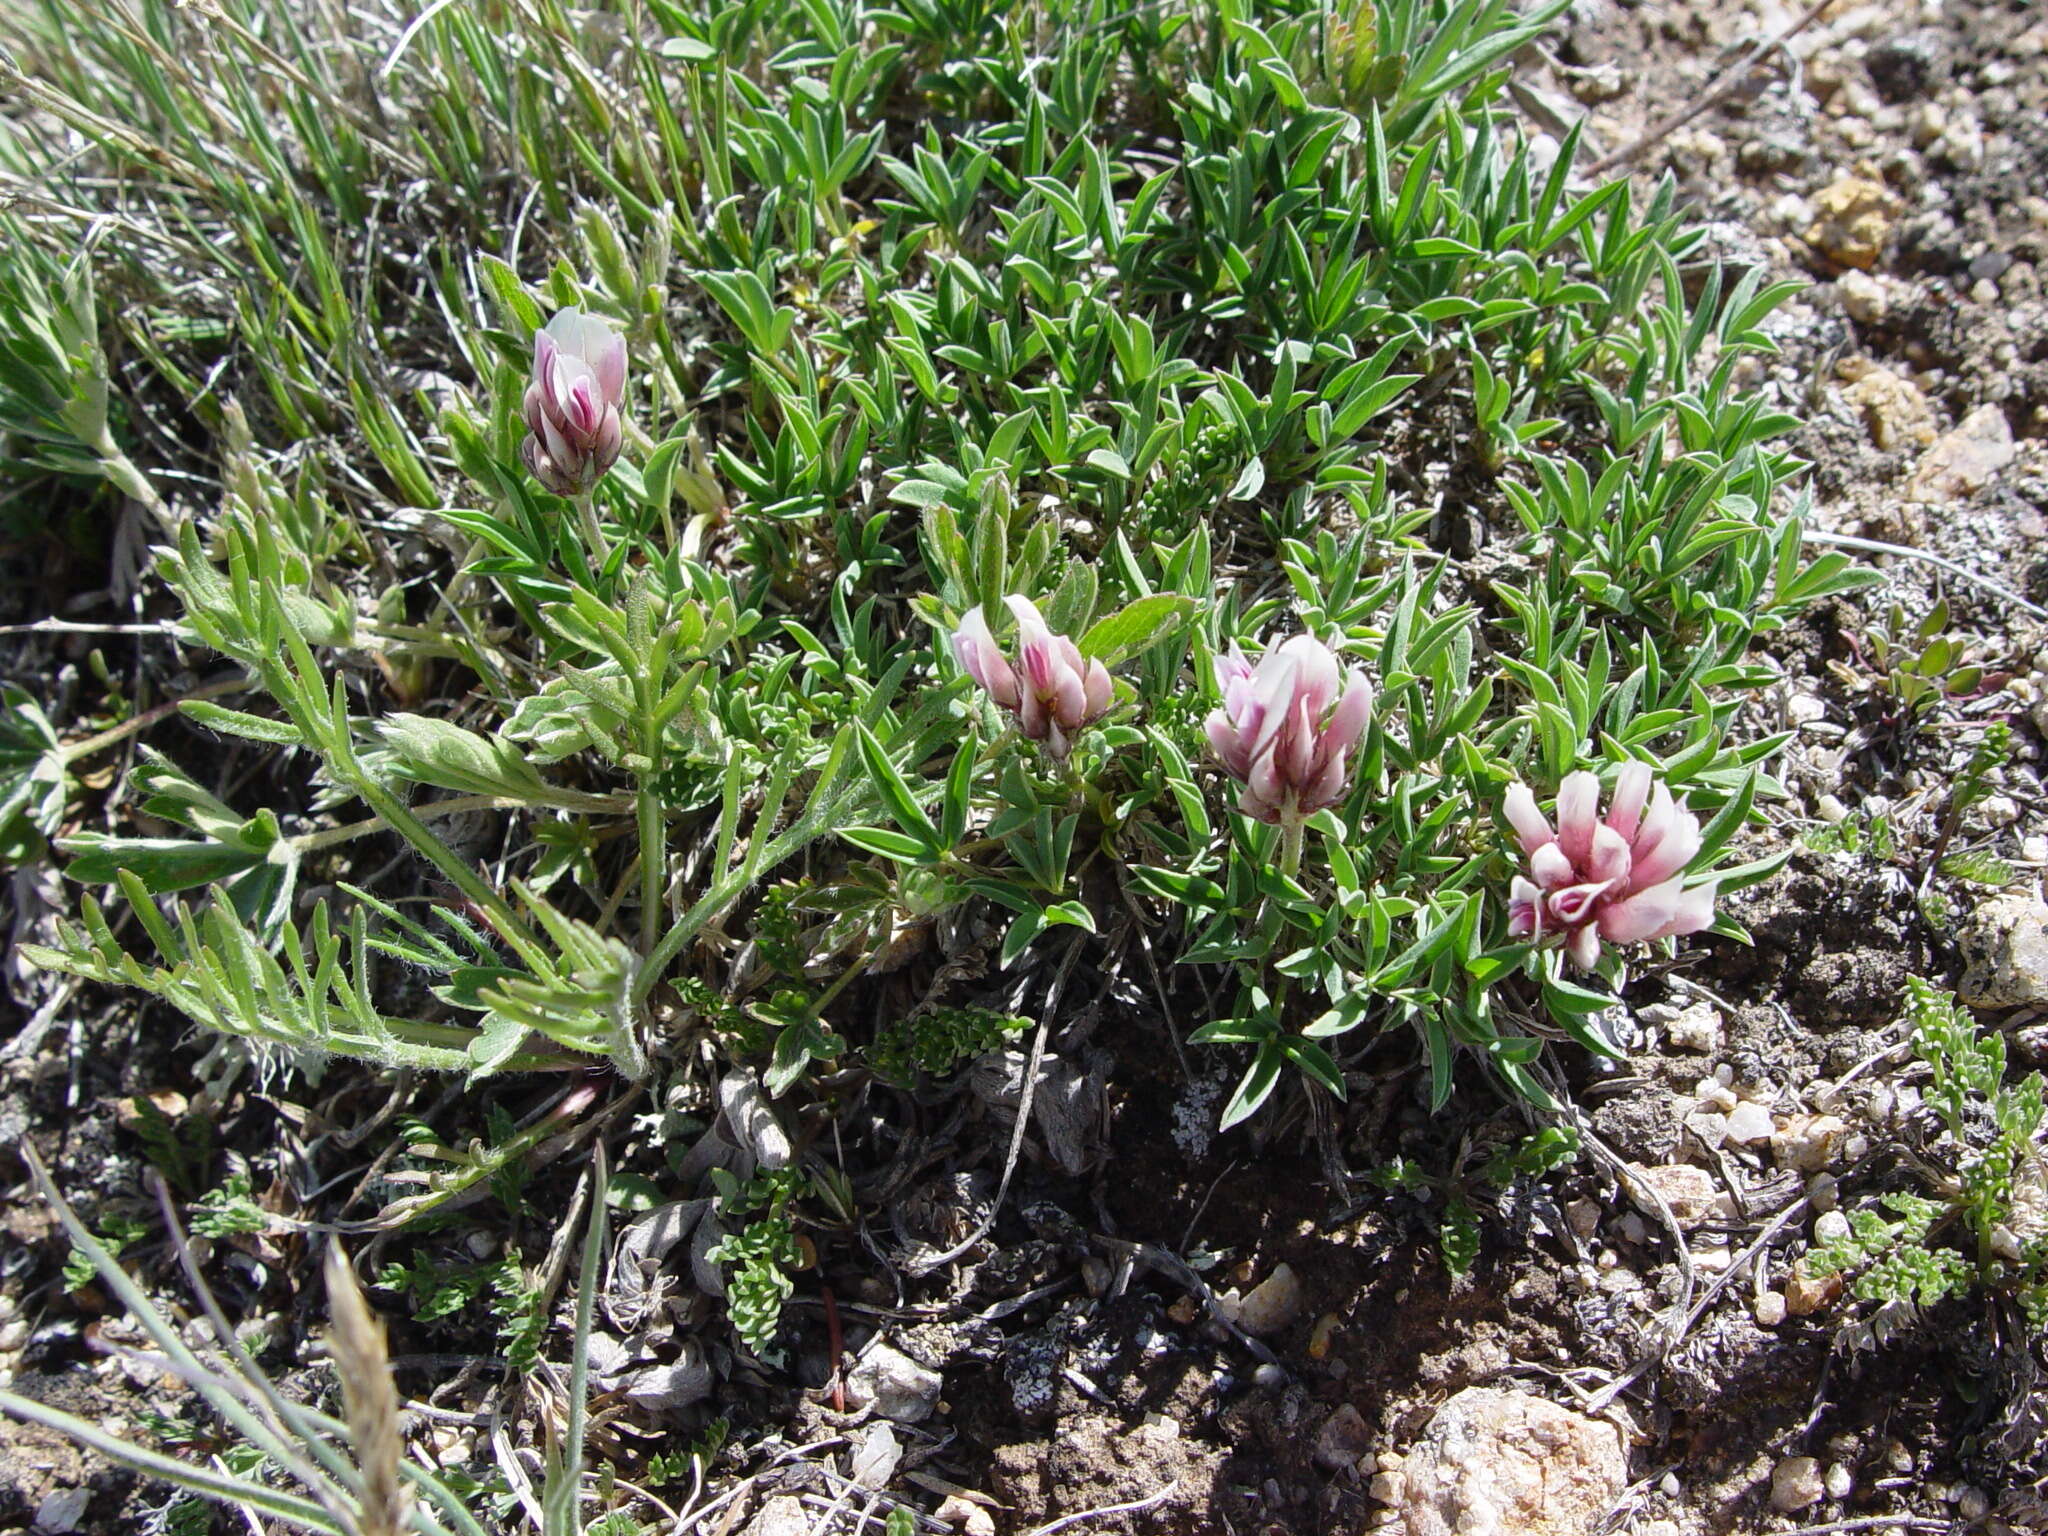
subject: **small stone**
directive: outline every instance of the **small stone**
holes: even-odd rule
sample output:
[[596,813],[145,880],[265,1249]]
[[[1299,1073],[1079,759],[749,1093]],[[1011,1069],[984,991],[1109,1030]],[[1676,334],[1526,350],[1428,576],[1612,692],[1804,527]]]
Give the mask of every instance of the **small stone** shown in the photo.
[[940,1373],[925,1366],[878,1339],[870,1344],[847,1377],[848,1396],[857,1409],[872,1404],[876,1413],[900,1423],[920,1423],[932,1415],[943,1383]]
[[1825,1475],[1824,1484],[1827,1495],[1832,1500],[1839,1501],[1847,1499],[1853,1490],[1853,1477],[1848,1467],[1838,1462],[1829,1466]]
[[1726,1272],[1733,1262],[1733,1255],[1725,1246],[1693,1250],[1691,1254],[1693,1267],[1702,1274],[1719,1275]]
[[1861,325],[1873,326],[1883,323],[1889,312],[1889,294],[1883,283],[1865,272],[1852,268],[1841,275],[1836,285],[1843,309],[1850,319]]
[[1812,200],[1813,220],[1803,233],[1806,242],[1839,266],[1869,270],[1878,264],[1900,206],[1898,198],[1879,182],[1855,175],[1842,177],[1821,190]]
[[1581,1536],[1606,1514],[1627,1486],[1627,1458],[1622,1438],[1612,1425],[1580,1415],[1530,1393],[1477,1386],[1463,1390],[1439,1408],[1408,1457],[1401,1497],[1406,1536]]
[[1978,813],[1989,826],[2004,827],[2014,824],[2020,818],[2021,808],[2015,800],[2006,795],[1993,795],[1987,797],[1978,804]]
[[1338,1407],[1323,1424],[1317,1435],[1313,1452],[1314,1460],[1326,1470],[1337,1471],[1354,1464],[1371,1449],[1372,1435],[1371,1430],[1355,1406],[1347,1403]]
[[1815,1175],[1806,1185],[1806,1195],[1810,1205],[1816,1212],[1830,1212],[1837,1209],[1839,1197],[1837,1180],[1833,1174],[1823,1172]]
[[1843,399],[1859,413],[1874,445],[1887,453],[1904,447],[1925,447],[1938,441],[1937,417],[1931,403],[1915,383],[1885,368],[1876,366],[1857,366],[1862,360],[1855,360],[1837,371],[1855,376],[1843,393]]
[[1405,1475],[1399,1470],[1378,1472],[1372,1477],[1369,1487],[1370,1496],[1381,1504],[1398,1505],[1404,1499],[1406,1480]]
[[1783,1294],[1775,1291],[1766,1291],[1756,1299],[1754,1310],[1755,1321],[1762,1327],[1775,1328],[1783,1322],[1787,1314],[1787,1303]]
[[1850,1238],[1853,1230],[1846,1214],[1837,1209],[1820,1213],[1813,1222],[1812,1232],[1815,1243],[1822,1245],[1835,1243]]
[[1944,503],[1966,498],[1984,487],[2015,458],[2016,450],[2009,423],[1999,405],[1979,406],[1926,452],[1903,493],[1908,502]]
[[1967,963],[1957,988],[1957,997],[1967,1006],[1985,1008],[2039,1007],[2048,1004],[2048,905],[2031,893],[1996,896],[1979,904],[1955,939]]
[[1265,1337],[1282,1331],[1300,1316],[1307,1306],[1306,1290],[1289,1265],[1282,1263],[1276,1267],[1270,1276],[1240,1299],[1236,1321],[1246,1332],[1258,1337]]
[[885,1421],[875,1421],[866,1426],[859,1436],[851,1457],[849,1470],[852,1481],[858,1486],[873,1491],[885,1489],[894,1477],[903,1458],[903,1448],[889,1423]]
[[1980,1488],[1968,1485],[1959,1487],[1955,1501],[1958,1515],[1965,1521],[1982,1520],[1989,1512],[1990,1502],[1986,1493]]
[[1828,793],[1820,796],[1815,803],[1815,813],[1823,821],[1830,824],[1836,824],[1846,819],[1848,813],[1846,805],[1835,795]]
[[1603,1210],[1599,1202],[1588,1198],[1580,1198],[1569,1203],[1565,1211],[1567,1222],[1575,1236],[1583,1243],[1590,1242],[1596,1234]]
[[768,1500],[745,1530],[745,1536],[808,1536],[814,1523],[801,1498],[793,1495],[782,1495]]
[[1728,1114],[1727,1135],[1728,1140],[1745,1146],[1766,1140],[1771,1137],[1775,1129],[1772,1115],[1763,1105],[1745,1101],[1737,1104]]
[[1772,1508],[1785,1513],[1793,1513],[1808,1507],[1821,1499],[1826,1491],[1818,1460],[1809,1456],[1793,1456],[1783,1460],[1773,1469],[1770,1501]]
[[1842,1291],[1843,1283],[1839,1275],[1815,1277],[1808,1275],[1796,1264],[1784,1290],[1787,1312],[1793,1316],[1805,1316],[1814,1314],[1832,1302]]
[[1995,282],[2006,274],[2014,264],[2014,258],[2010,252],[2002,250],[1991,250],[1982,253],[1971,261],[1968,270],[1969,276],[1975,281],[1986,281]]
[[1670,1021],[1666,1028],[1666,1034],[1672,1045],[1678,1049],[1705,1054],[1715,1053],[1722,1048],[1724,1029],[1722,1016],[1712,1004],[1700,1000],[1686,1008]]
[[1797,727],[1825,719],[1828,705],[1821,699],[1809,694],[1793,694],[1785,702],[1785,713],[1788,724]]
[[992,1515],[978,1503],[959,1495],[948,1495],[935,1510],[935,1518],[943,1523],[960,1527],[967,1536],[994,1536],[995,1527]]
[[1789,1116],[1783,1127],[1772,1134],[1771,1143],[1773,1157],[1778,1166],[1806,1174],[1818,1173],[1827,1166],[1836,1148],[1848,1132],[1848,1125],[1836,1115],[1799,1115]]
[[1725,1207],[1725,1196],[1707,1170],[1687,1164],[1674,1164],[1652,1167],[1631,1164],[1628,1192],[1632,1201],[1645,1216],[1657,1216],[1657,1204],[1648,1191],[1652,1190],[1661,1197],[1682,1229],[1689,1230],[1720,1214]]
[[1724,1113],[1732,1111],[1738,1102],[1730,1088],[1716,1077],[1707,1077],[1700,1080],[1695,1086],[1694,1095],[1703,1106]]

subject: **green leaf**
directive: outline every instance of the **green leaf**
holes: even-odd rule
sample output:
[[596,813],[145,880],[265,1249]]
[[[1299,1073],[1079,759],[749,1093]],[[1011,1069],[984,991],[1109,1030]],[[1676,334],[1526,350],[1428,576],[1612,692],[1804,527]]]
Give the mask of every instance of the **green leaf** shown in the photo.
[[860,753],[869,775],[892,818],[902,830],[918,842],[930,857],[936,858],[946,850],[937,828],[919,805],[908,784],[897,770],[882,745],[864,722],[855,721],[855,729]]
[[1164,593],[1140,598],[1094,624],[1077,644],[1082,656],[1100,661],[1107,667],[1116,666],[1173,637],[1196,605],[1191,597]]
[[1269,1039],[1259,1049],[1252,1063],[1226,1107],[1219,1128],[1225,1131],[1240,1123],[1258,1110],[1270,1095],[1277,1082],[1285,1057],[1278,1041]]
[[384,718],[377,723],[378,736],[390,754],[391,767],[402,777],[456,792],[538,801],[546,800],[547,787],[515,742],[499,737],[486,737],[439,718],[402,712]]

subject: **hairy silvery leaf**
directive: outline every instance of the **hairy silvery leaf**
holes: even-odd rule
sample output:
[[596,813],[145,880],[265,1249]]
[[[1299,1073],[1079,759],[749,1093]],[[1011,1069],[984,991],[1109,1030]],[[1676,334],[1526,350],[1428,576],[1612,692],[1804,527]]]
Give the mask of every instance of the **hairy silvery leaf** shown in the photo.
[[401,712],[378,721],[378,735],[388,750],[391,769],[405,778],[461,793],[492,795],[516,799],[545,799],[547,787],[516,744],[502,739],[488,738],[442,719]]

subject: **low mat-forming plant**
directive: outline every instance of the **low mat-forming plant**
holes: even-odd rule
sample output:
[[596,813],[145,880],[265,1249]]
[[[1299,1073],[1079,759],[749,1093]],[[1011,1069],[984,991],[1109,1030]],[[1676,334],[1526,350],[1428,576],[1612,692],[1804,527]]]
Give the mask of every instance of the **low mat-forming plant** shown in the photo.
[[1922,1095],[1927,1121],[1896,1149],[1912,1178],[1848,1214],[1849,1232],[1817,1247],[1800,1262],[1813,1277],[1842,1275],[1854,1299],[1873,1304],[1855,1326],[1860,1339],[1884,1338],[1919,1309],[1982,1287],[1990,1295],[2011,1298],[2036,1329],[2048,1328],[2048,1138],[2044,1138],[2044,1079],[2038,1070],[2009,1075],[2004,1036],[1980,1029],[1949,993],[1909,977],[1907,1015],[1912,1056],[1927,1075]]
[[[82,830],[55,729],[10,695],[0,812],[53,837],[85,894],[37,965],[138,991],[273,1060],[323,1055],[470,1075],[594,1068],[653,1085],[742,1064],[779,1097],[852,1069],[906,1087],[1043,1022],[1069,968],[1164,952],[1169,1014],[1221,997],[1193,1032],[1242,1069],[1227,1124],[1287,1091],[1340,1096],[1369,1041],[1412,1029],[1440,1107],[1468,1056],[1537,1107],[1553,1103],[1531,1068],[1552,1037],[1611,1053],[1603,1019],[1646,945],[1740,929],[1712,903],[1771,867],[1727,864],[1782,740],[1737,734],[1755,638],[1864,577],[1834,553],[1806,561],[1785,417],[1735,388],[1789,288],[1703,262],[1670,188],[1583,181],[1576,133],[1544,159],[1503,106],[1512,56],[1563,9],[1493,0],[980,8],[837,1],[621,6],[607,20],[520,0],[314,14],[237,0],[198,13],[148,0],[83,24],[48,4],[0,57],[28,110],[0,125],[0,174],[31,189],[0,247],[0,277],[30,308],[5,339],[0,470],[107,484],[149,506],[178,638],[236,668],[130,775],[104,830]],[[1483,579],[1421,537],[1437,498],[1413,493],[1445,458],[1509,555]],[[554,1118],[472,1151],[386,1218],[417,1216],[492,1178],[605,1091],[590,1085]],[[730,1242],[754,1343],[771,1339],[790,1246],[758,1221]],[[209,735],[292,765],[295,805],[213,780]],[[925,985],[910,1015],[873,1024],[870,980],[914,966]],[[131,207],[73,260],[99,175],[123,176]],[[208,490],[149,477],[200,440]]]

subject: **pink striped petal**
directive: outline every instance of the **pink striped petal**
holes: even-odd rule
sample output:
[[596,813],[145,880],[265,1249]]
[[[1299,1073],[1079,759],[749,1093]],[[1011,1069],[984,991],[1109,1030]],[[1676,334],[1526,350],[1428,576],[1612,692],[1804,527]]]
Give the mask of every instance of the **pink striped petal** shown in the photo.
[[1655,778],[1649,764],[1633,760],[1620,768],[1605,823],[1626,839],[1633,839],[1637,831],[1643,809]]
[[1672,880],[1606,904],[1599,913],[1598,926],[1603,937],[1616,944],[1639,942],[1657,936],[1676,915],[1681,895],[1679,880]]
[[1504,810],[1524,853],[1534,855],[1538,850],[1555,842],[1556,837],[1548,820],[1542,815],[1532,792],[1527,785],[1517,781],[1509,785],[1505,795]]
[[1581,771],[1567,776],[1560,787],[1557,802],[1557,842],[1573,864],[1583,867],[1590,854],[1595,827],[1598,823],[1599,784],[1596,775]]

